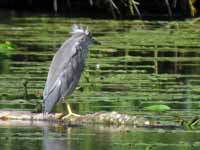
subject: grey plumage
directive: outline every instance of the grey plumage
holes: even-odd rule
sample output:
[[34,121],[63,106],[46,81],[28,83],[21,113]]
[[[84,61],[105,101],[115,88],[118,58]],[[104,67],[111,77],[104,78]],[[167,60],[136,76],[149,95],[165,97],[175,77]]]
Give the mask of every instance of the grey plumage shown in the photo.
[[81,76],[87,55],[88,49],[89,44],[94,43],[94,39],[92,39],[90,34],[88,30],[83,28],[82,26],[74,25],[72,27],[72,35],[69,39],[65,41],[56,53],[52,61],[50,66],[46,83],[45,88],[43,94],[43,111],[46,112],[51,112],[52,109],[54,105],[65,97],[70,95],[73,91],[78,83]]

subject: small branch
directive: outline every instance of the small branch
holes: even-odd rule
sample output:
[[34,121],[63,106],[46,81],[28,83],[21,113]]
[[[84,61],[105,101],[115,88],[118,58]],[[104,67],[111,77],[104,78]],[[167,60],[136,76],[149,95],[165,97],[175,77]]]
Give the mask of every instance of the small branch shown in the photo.
[[93,6],[94,2],[93,4],[93,0],[89,0],[90,5]]
[[53,3],[54,12],[57,13],[58,9],[57,0],[54,0]]
[[134,13],[133,6],[135,10],[140,19],[142,19],[142,16],[140,12],[138,7],[136,6],[140,4],[134,0],[129,0],[129,8],[132,15],[134,15]]
[[68,8],[71,8],[71,4],[70,0],[67,0],[67,4]]
[[177,4],[177,0],[173,0],[172,5],[173,8],[176,8]]
[[134,1],[133,0],[133,5],[140,19],[142,19],[142,16],[137,6],[139,3],[138,3]]
[[165,3],[167,7],[169,16],[172,17],[172,11],[168,0],[165,0]]

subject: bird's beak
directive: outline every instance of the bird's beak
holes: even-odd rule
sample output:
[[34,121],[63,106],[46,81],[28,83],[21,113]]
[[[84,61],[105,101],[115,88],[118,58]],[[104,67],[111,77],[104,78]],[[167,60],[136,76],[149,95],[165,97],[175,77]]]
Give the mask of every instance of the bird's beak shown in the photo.
[[96,45],[101,45],[101,43],[94,39],[92,39],[92,43]]

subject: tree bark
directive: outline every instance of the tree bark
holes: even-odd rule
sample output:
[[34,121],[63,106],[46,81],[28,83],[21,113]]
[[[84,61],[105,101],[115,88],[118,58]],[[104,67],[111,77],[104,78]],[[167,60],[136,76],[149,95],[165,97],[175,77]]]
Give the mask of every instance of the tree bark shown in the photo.
[[122,126],[120,125],[127,126],[143,126],[154,125],[152,124],[154,123],[147,119],[142,117],[129,115],[117,112],[98,112],[91,114],[82,115],[78,117],[76,116],[71,116],[68,118],[63,120],[58,118],[56,114],[54,113],[48,114],[38,113],[34,113],[27,111],[4,110],[0,110],[0,121],[7,121],[7,122],[15,120],[31,121],[34,122],[34,121],[51,122],[61,122],[65,124],[66,125],[73,125],[92,124],[96,124],[111,125]]

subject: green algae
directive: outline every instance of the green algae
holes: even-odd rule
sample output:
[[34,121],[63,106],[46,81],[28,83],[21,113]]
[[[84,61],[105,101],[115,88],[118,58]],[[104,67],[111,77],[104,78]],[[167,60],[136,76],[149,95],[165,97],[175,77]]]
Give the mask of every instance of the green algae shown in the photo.
[[[199,69],[198,69],[200,60],[199,53],[200,44],[199,43],[199,22],[185,21],[173,21],[169,22],[165,21],[133,21],[125,20],[121,21],[111,20],[94,20],[82,18],[76,19],[67,19],[63,17],[13,17],[9,20],[13,24],[0,24],[1,33],[0,38],[1,43],[9,41],[17,46],[13,49],[9,55],[8,60],[4,66],[8,66],[6,72],[2,71],[0,78],[0,106],[7,108],[33,109],[37,103],[42,101],[42,94],[49,66],[52,58],[56,51],[64,40],[69,37],[70,28],[73,23],[80,23],[88,26],[92,31],[95,38],[103,44],[99,46],[91,46],[85,69],[78,87],[68,99],[75,111],[85,114],[86,113],[104,110],[112,110],[121,111],[126,113],[152,117],[155,119],[162,117],[165,119],[169,117],[171,122],[174,118],[169,116],[176,112],[180,112],[191,111],[186,116],[190,117],[198,111],[199,107],[198,102],[200,97],[199,94],[200,88],[199,84],[200,80]],[[152,112],[146,112],[143,108],[153,104],[160,105],[169,105],[172,109],[160,116],[152,114]],[[28,104],[20,102],[20,100],[28,97]],[[23,81],[27,81],[27,93],[23,85]],[[58,106],[57,110],[60,111]]]
[[[42,94],[49,66],[52,58],[56,51],[64,40],[70,36],[70,26],[75,23],[88,25],[96,39],[103,44],[99,46],[91,46],[85,69],[78,86],[71,96],[66,99],[70,102],[73,110],[81,114],[86,114],[101,111],[116,111],[136,116],[146,117],[152,120],[160,122],[161,126],[148,129],[128,127],[94,126],[85,128],[81,127],[64,127],[56,124],[49,127],[45,124],[40,128],[40,122],[32,122],[25,125],[17,122],[14,127],[10,126],[11,122],[4,126],[0,126],[0,149],[36,149],[44,148],[45,142],[50,146],[52,142],[69,149],[110,149],[108,150],[153,149],[159,150],[168,149],[199,149],[200,145],[200,139],[198,127],[185,129],[187,128],[182,127],[193,122],[193,118],[199,115],[200,111],[199,96],[200,91],[199,52],[199,35],[200,27],[199,22],[187,21],[133,21],[125,20],[121,21],[107,20],[93,20],[85,18],[69,19],[62,17],[11,17],[6,23],[0,23],[0,43],[4,43],[9,40],[11,44],[17,45],[10,51],[8,56],[4,51],[0,61],[0,108],[3,109],[9,108],[23,110],[34,110],[38,103],[42,104]],[[168,105],[171,109],[163,113],[157,114],[144,108],[153,105]],[[187,124],[182,126],[177,122],[175,115],[180,117]],[[58,112],[62,110],[59,104],[54,108]],[[26,81],[27,95],[25,93],[24,81]],[[163,123],[165,126],[172,125],[167,128],[162,128]]]

